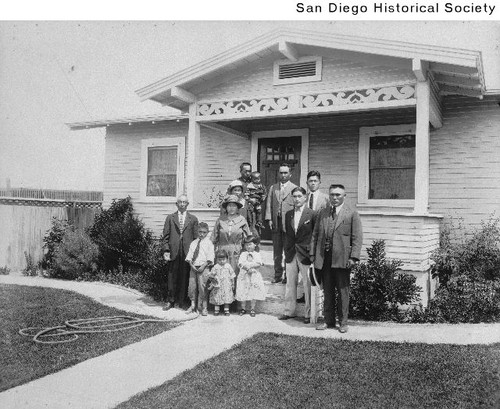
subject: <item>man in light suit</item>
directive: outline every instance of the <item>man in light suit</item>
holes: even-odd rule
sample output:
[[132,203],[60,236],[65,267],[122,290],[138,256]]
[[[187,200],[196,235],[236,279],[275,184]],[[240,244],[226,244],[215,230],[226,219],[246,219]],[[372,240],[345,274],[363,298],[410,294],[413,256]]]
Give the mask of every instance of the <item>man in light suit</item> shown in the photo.
[[362,228],[359,214],[344,202],[346,195],[344,186],[339,184],[332,184],[329,189],[330,206],[323,209],[318,214],[312,236],[310,250],[310,258],[316,269],[320,269],[322,273],[324,296],[324,311],[325,323],[320,325],[315,329],[322,330],[335,327],[335,302],[337,297],[337,312],[341,333],[347,332],[348,328],[347,324],[349,304],[350,269],[359,261],[362,242]]
[[[297,186],[290,181],[291,175],[291,166],[283,162],[279,168],[279,182],[270,187],[266,205],[265,219],[269,224],[272,233],[274,266],[275,274],[272,283],[278,283],[282,282],[283,270],[282,264],[285,233],[285,214],[294,207],[291,191]],[[286,283],[286,276],[282,283]]]
[[164,226],[162,239],[164,251],[164,257],[168,262],[167,289],[167,293],[166,297],[167,303],[164,309],[168,311],[173,305],[183,307],[190,303],[187,300],[187,294],[189,279],[190,268],[189,264],[185,261],[191,242],[198,237],[198,218],[186,211],[189,203],[185,194],[178,197],[176,205],[179,210],[167,216]]
[[307,184],[309,191],[307,197],[306,203],[307,207],[317,212],[329,205],[329,196],[319,190],[321,183],[321,175],[319,171],[313,170],[307,174]]
[[292,190],[292,195],[294,202],[294,209],[287,212],[285,218],[285,256],[287,279],[285,294],[285,307],[284,314],[278,318],[281,320],[286,320],[294,317],[297,301],[297,286],[299,273],[302,275],[305,300],[305,304],[304,323],[310,324],[311,298],[311,284],[307,272],[310,264],[309,251],[316,213],[305,205],[307,196],[305,188],[297,187]]

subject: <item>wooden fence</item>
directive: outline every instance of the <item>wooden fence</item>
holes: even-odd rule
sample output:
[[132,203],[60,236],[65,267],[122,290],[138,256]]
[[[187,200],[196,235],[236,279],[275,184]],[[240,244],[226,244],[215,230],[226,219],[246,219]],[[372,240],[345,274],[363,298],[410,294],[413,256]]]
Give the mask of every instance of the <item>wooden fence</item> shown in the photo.
[[[102,192],[78,192],[32,189],[4,189],[0,189],[0,267],[6,266],[13,271],[19,271],[26,267],[25,253],[31,256],[34,262],[40,261],[43,256],[43,239],[46,233],[51,227],[53,217],[62,220],[67,220],[79,228],[84,228],[91,225],[97,213],[101,210]],[[22,198],[16,195],[21,194],[28,197]]]

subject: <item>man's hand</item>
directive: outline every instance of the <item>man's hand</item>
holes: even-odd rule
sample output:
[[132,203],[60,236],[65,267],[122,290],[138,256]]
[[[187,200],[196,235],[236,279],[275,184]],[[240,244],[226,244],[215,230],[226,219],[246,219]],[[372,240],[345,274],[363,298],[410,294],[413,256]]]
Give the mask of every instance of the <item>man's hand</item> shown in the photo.
[[349,258],[347,262],[347,268],[350,269],[354,267],[357,263],[357,261],[351,258]]
[[170,252],[164,252],[163,257],[165,261],[169,261],[171,260],[170,256]]
[[273,229],[273,225],[272,220],[268,220],[269,227],[272,231]]
[[313,264],[315,260],[315,256],[314,255],[310,255],[309,258],[310,261],[312,265]]

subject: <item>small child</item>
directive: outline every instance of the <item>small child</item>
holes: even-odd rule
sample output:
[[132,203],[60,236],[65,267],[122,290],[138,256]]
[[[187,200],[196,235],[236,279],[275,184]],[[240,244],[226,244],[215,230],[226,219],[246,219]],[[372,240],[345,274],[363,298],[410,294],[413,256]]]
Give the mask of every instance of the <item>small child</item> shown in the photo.
[[234,286],[235,273],[228,261],[228,253],[224,250],[220,250],[216,252],[216,261],[217,263],[212,269],[209,276],[209,288],[211,288],[210,295],[210,303],[214,305],[214,315],[218,316],[220,312],[220,306],[224,304],[224,315],[228,316],[230,315],[229,306],[234,300],[233,292]]
[[262,205],[265,200],[267,195],[267,191],[265,187],[261,182],[261,176],[260,172],[251,172],[251,182],[247,185],[245,194],[248,202],[248,208],[250,212],[256,227],[263,228],[262,215]]
[[258,237],[248,236],[245,240],[245,250],[241,254],[238,261],[238,265],[240,269],[237,280],[236,293],[236,299],[241,302],[240,316],[246,314],[246,302],[250,301],[251,305],[250,316],[255,318],[255,308],[257,300],[265,300],[266,294],[266,290],[262,276],[258,269],[263,264],[261,256],[259,252],[255,251],[258,241]]
[[209,273],[209,267],[213,265],[214,257],[214,246],[211,240],[207,236],[209,232],[209,228],[207,223],[201,222],[198,227],[198,238],[191,242],[186,260],[191,266],[188,289],[188,296],[191,301],[191,305],[185,313],[190,313],[198,311],[203,316],[207,316],[207,301],[208,295],[206,287]]

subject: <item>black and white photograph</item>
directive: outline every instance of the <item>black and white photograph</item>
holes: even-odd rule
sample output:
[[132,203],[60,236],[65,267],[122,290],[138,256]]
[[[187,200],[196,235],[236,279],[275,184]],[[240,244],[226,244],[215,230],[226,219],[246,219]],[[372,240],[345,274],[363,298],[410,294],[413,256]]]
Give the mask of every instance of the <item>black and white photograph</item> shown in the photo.
[[[79,19],[1,20],[0,29],[0,408],[82,408],[499,408],[500,402],[500,24],[471,4],[470,11],[485,20],[368,20],[356,19],[304,20],[306,11],[294,7],[298,20],[269,19],[262,10],[262,20],[240,20],[196,14],[197,20],[169,18],[168,13],[141,20]],[[485,3],[485,13],[496,6]]]

